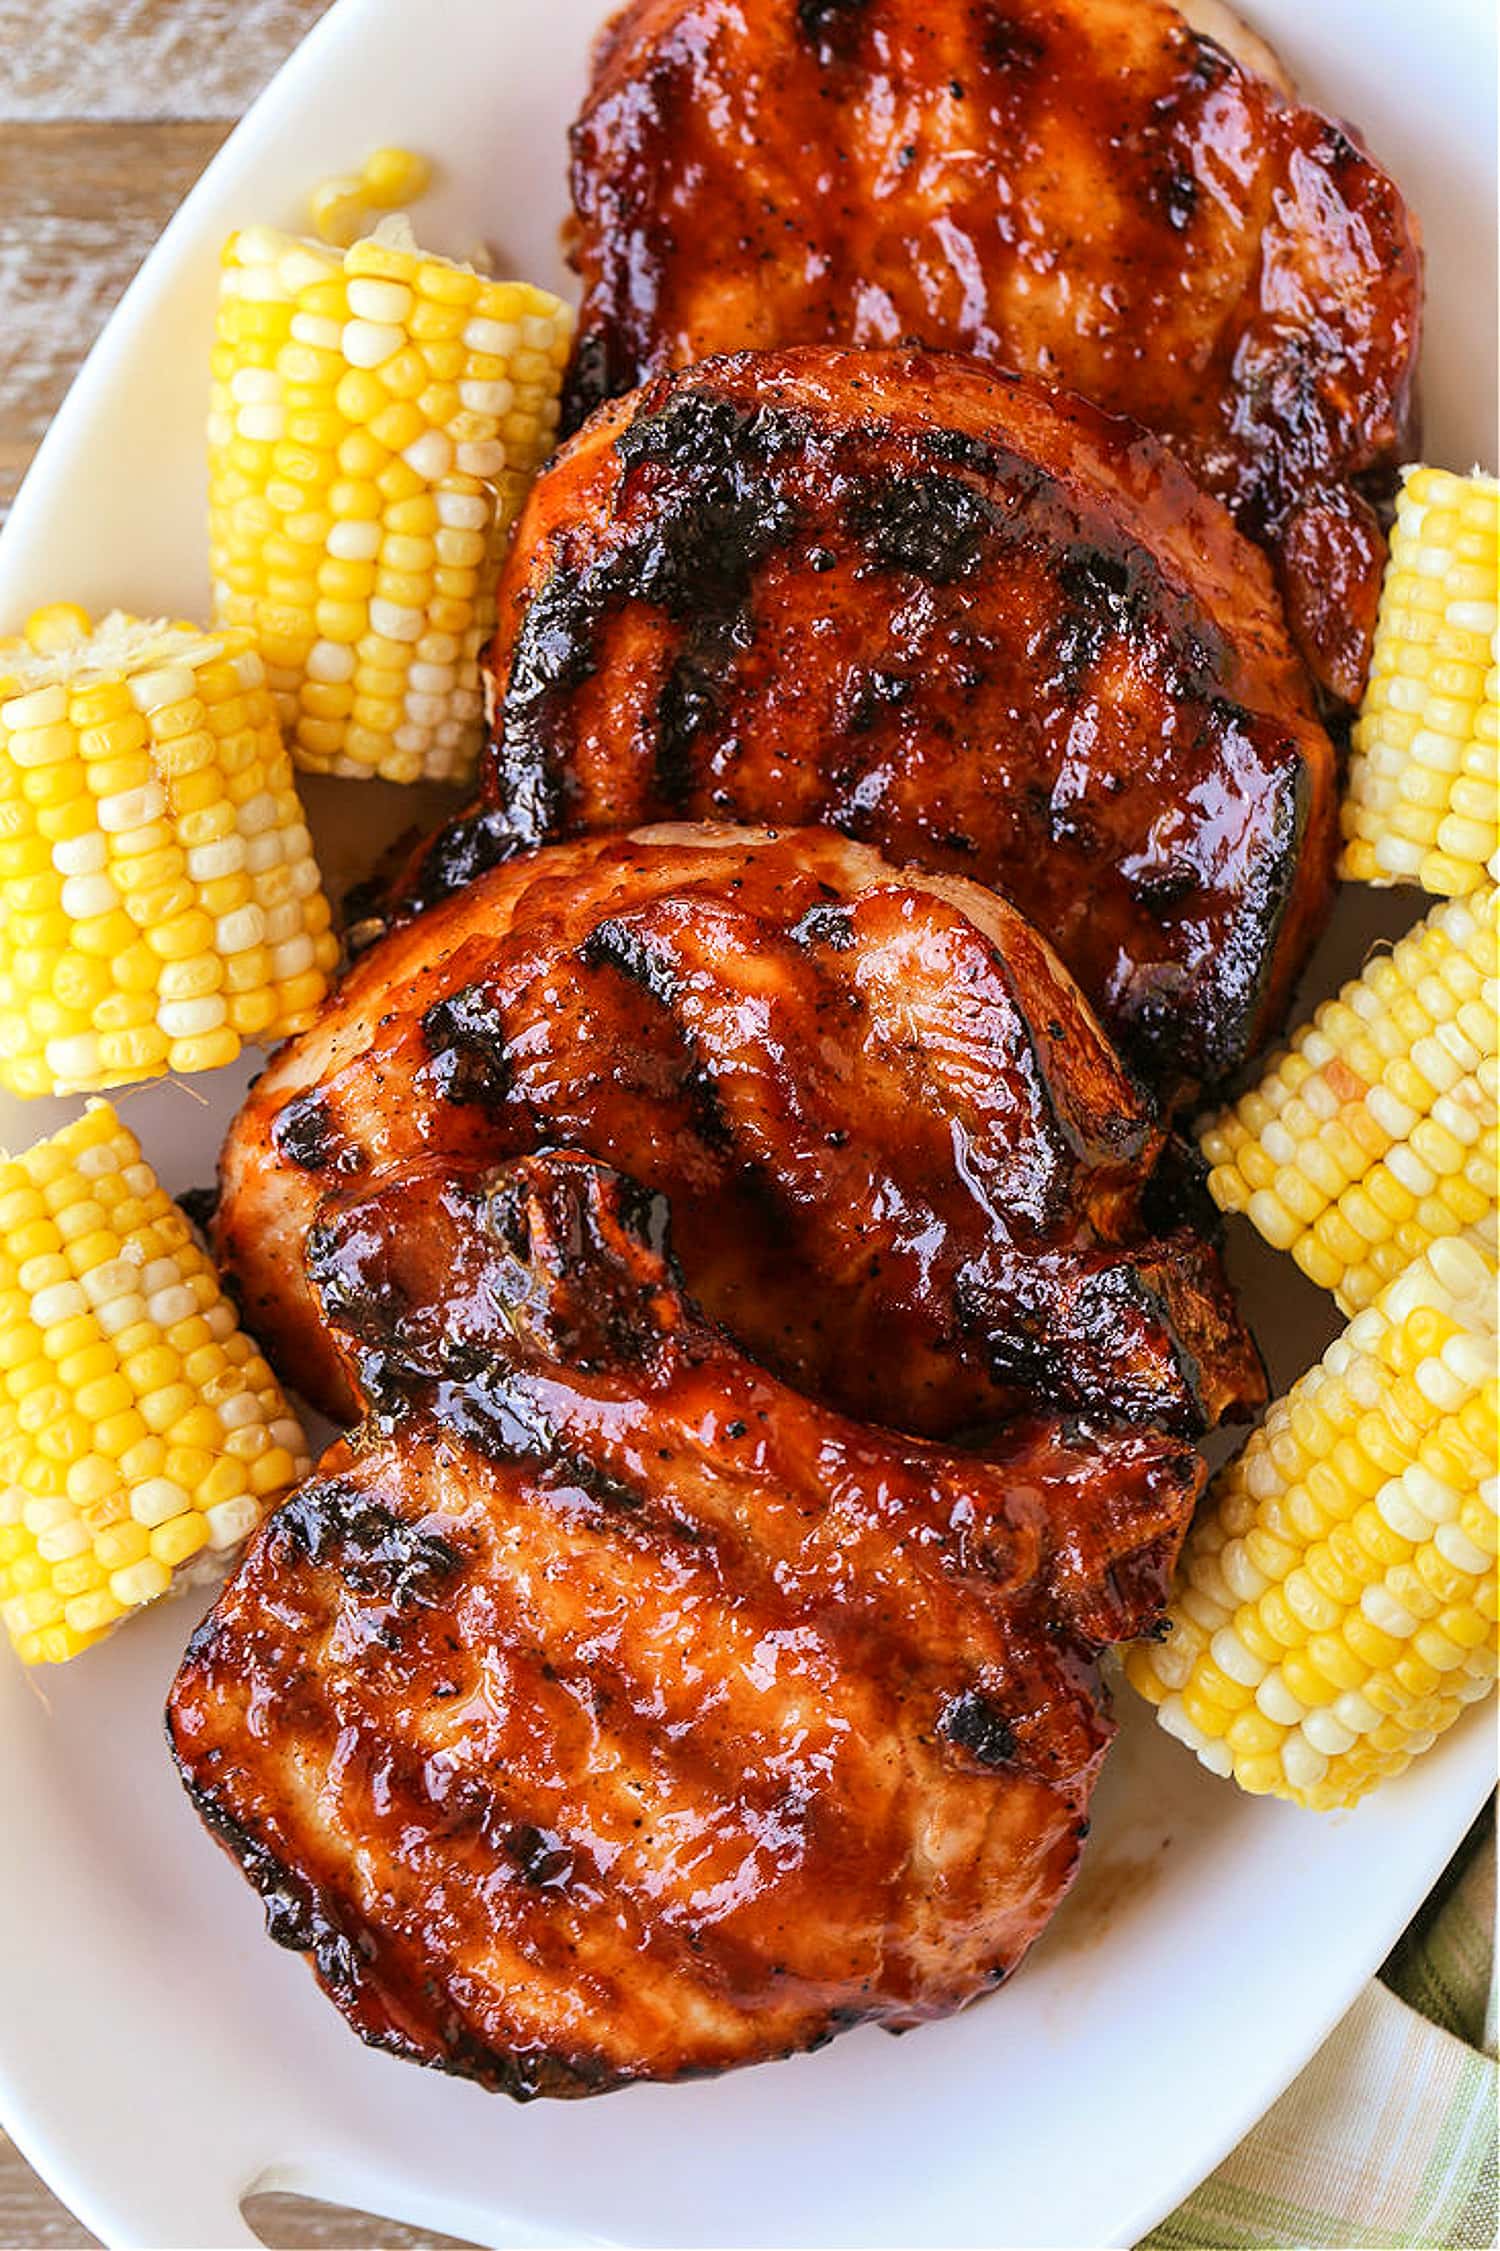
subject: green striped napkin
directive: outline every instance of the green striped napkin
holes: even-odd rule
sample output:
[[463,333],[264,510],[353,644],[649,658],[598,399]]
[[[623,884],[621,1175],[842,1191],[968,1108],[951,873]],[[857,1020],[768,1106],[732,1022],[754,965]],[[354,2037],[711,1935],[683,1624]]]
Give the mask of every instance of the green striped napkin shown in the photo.
[[1140,2246],[1140,2251],[1304,2251],[1304,2247],[1422,2247],[1422,2251],[1495,2251],[1500,2222],[1497,2206],[1497,2093],[1495,1953],[1496,1870],[1494,1801],[1384,1968],[1300,2077],[1218,2170]]

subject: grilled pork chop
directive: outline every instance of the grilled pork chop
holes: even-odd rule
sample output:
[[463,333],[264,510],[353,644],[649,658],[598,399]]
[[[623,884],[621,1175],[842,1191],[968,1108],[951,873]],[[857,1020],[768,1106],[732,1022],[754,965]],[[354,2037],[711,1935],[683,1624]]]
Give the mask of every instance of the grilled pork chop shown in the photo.
[[1071,980],[1020,916],[973,885],[903,875],[832,833],[684,829],[584,841],[513,860],[375,946],[253,1087],[224,1145],[215,1247],[256,1333],[303,1393],[336,1410],[350,1401],[303,1270],[302,1252],[319,1203],[418,1155],[489,1164],[554,1142],[587,1150],[670,1197],[694,1293],[752,1352],[796,1385],[863,1417],[939,1434],[1037,1402],[1195,1430],[1264,1397],[1261,1371],[1211,1247],[1187,1227],[1153,1237],[1140,1211],[1164,1138]]
[[545,1153],[465,1183],[440,1164],[393,1176],[314,1235],[310,1261],[358,1364],[372,1416],[269,1521],[189,1647],[168,1705],[172,1747],[198,1809],[264,1897],[272,1936],[310,1955],[326,1991],[366,2040],[519,2096],[588,2094],[633,2079],[679,2079],[810,2047],[861,2021],[904,2026],[948,2012],[1002,1981],[1057,1907],[1078,1861],[1091,1783],[1112,1730],[1094,1661],[1101,1645],[1151,1629],[1203,1471],[1193,1451],[1152,1432],[1019,1423],[981,1460],[849,1424],[788,1391],[740,1354],[688,1301],[666,1249],[665,1208],[588,1159]]
[[599,39],[591,89],[573,133],[574,254],[585,292],[568,392],[569,423],[653,375],[723,351],[811,343],[953,347],[1062,385],[1156,430],[1277,560],[1293,627],[1314,673],[1341,700],[1357,701],[1367,664],[1385,544],[1361,487],[1388,488],[1406,435],[1421,319],[1418,231],[1394,183],[1342,127],[1271,82],[1274,60],[1212,13],[1199,31],[1164,0],[981,0],[941,9],[919,0],[632,0]]
[[485,859],[552,837],[674,816],[829,823],[900,860],[967,875],[1003,891],[1055,946],[1139,1071],[1171,1099],[1227,1074],[1275,1028],[1332,897],[1337,762],[1314,716],[1264,561],[1164,450],[1122,421],[952,356],[808,350],[740,356],[663,379],[602,413],[533,487],[501,582],[485,809],[429,851],[417,896],[462,878]]

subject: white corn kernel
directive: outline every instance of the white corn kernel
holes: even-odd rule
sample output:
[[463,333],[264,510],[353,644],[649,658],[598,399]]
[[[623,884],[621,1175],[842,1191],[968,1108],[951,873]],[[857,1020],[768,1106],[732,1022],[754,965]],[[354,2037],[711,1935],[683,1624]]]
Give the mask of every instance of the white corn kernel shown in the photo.
[[364,370],[376,369],[402,349],[406,340],[404,331],[396,325],[352,319],[344,325],[341,341],[342,353],[351,367]]
[[105,869],[108,859],[108,846],[105,837],[95,829],[76,837],[58,840],[52,844],[51,854],[54,867],[64,876],[82,876],[99,874]]
[[209,1547],[219,1552],[236,1547],[255,1530],[260,1520],[261,1510],[254,1497],[247,1493],[216,1504],[204,1511]]
[[153,782],[125,790],[101,798],[96,805],[96,817],[100,829],[107,834],[141,828],[157,820],[167,808],[165,794],[160,784]]
[[431,484],[449,473],[454,459],[454,447],[451,439],[442,430],[430,429],[404,448],[402,458],[415,474]]
[[187,1511],[191,1504],[190,1497],[182,1487],[170,1479],[158,1476],[146,1480],[133,1489],[130,1501],[131,1513],[135,1521],[150,1528],[171,1520]]
[[[374,561],[379,554],[382,538],[381,526],[375,522],[347,520],[337,522],[330,528],[326,543],[328,552],[337,558],[352,561]],[[353,653],[348,653],[349,671],[342,676],[347,678],[353,669]],[[331,676],[325,673],[312,676],[326,678]],[[338,644],[319,644],[324,647]]]
[[198,999],[182,1001],[164,1001],[158,1006],[157,1020],[163,1033],[172,1040],[195,1038],[220,1027],[227,1021],[227,1003],[221,994],[211,994]]

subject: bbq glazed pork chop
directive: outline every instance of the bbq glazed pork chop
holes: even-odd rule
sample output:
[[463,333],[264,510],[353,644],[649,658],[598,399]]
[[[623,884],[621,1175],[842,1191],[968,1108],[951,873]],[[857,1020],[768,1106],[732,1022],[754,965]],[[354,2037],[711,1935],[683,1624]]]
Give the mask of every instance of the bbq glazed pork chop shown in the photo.
[[1337,760],[1310,702],[1264,560],[1162,447],[1125,422],[955,356],[811,349],[733,357],[661,379],[598,415],[532,488],[501,580],[484,808],[428,849],[411,895],[429,897],[489,858],[554,837],[672,817],[828,823],[900,860],[969,876],[1004,892],[1057,949],[1140,1074],[1171,1102],[1225,1076],[1274,1030],[1332,899]]
[[1140,1210],[1164,1136],[1069,977],[1018,914],[975,886],[903,874],[833,833],[681,829],[581,841],[513,860],[380,942],[355,965],[307,1032],[283,1047],[251,1091],[224,1144],[214,1246],[256,1334],[307,1397],[346,1412],[351,1398],[303,1268],[303,1251],[319,1206],[418,1156],[487,1165],[551,1143],[580,1147],[669,1196],[694,1294],[746,1347],[791,1382],[861,1417],[940,1434],[1036,1403],[1197,1430],[1264,1397],[1263,1375],[1211,1247],[1187,1226],[1152,1234]]
[[315,1234],[310,1261],[360,1370],[372,1416],[268,1522],[190,1645],[168,1704],[170,1741],[198,1810],[264,1897],[272,1936],[310,1955],[323,1987],[366,2040],[520,2096],[589,2094],[634,2079],[680,2079],[815,2046],[861,2021],[903,2027],[959,2008],[1012,1970],[1065,1893],[1079,1858],[1091,1785],[1112,1730],[1094,1662],[1102,1645],[1152,1629],[1203,1471],[1191,1449],[1153,1432],[1022,1421],[984,1458],[963,1458],[844,1421],[777,1384],[697,1313],[667,1253],[665,1208],[590,1160],[553,1152],[467,1182],[432,1164],[394,1175]]
[[725,351],[809,343],[946,346],[1055,382],[1157,431],[1275,558],[1294,631],[1313,673],[1336,698],[1357,702],[1368,659],[1385,544],[1364,491],[1385,498],[1407,435],[1422,304],[1419,235],[1397,187],[1339,123],[1296,102],[1269,53],[1217,5],[1194,26],[1163,0],[982,0],[936,9],[920,0],[633,0],[600,36],[589,95],[572,133],[574,252],[584,291],[564,426],[656,373]]

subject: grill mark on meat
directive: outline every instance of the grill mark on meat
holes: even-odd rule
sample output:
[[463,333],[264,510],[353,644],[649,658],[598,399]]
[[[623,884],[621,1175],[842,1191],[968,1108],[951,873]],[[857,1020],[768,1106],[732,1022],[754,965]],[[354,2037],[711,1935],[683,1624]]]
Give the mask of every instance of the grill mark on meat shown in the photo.
[[634,983],[667,1013],[673,1011],[679,992],[679,982],[666,963],[647,945],[639,932],[621,918],[610,918],[597,923],[579,948],[579,960],[590,969],[606,964]]
[[[799,353],[721,361],[654,382],[596,445],[557,465],[566,512],[540,480],[512,554],[493,659],[500,738],[488,784],[505,800],[516,758],[553,776],[552,832],[672,817],[821,820],[917,865],[969,873],[1030,911],[1101,1007],[1132,1062],[1171,1101],[1218,1075],[1258,1036],[1329,893],[1332,752],[1305,712],[1266,573],[1169,460],[1082,406],[1043,404],[1034,387],[919,354]],[[1281,840],[1270,801],[1278,769],[1299,772],[1309,804],[1320,751],[1316,849],[1271,916],[1263,880],[1247,923],[1238,892]],[[1234,602],[1257,618],[1244,655],[1229,628],[1228,565],[1239,558]],[[1260,964],[1259,991],[1243,991],[1234,956]],[[1245,718],[1244,741],[1218,742],[1224,714]],[[1228,1023],[1217,1022],[1221,962],[1230,983]],[[617,665],[623,693],[614,705],[600,692]],[[524,788],[517,823],[536,834]]]
[[818,946],[841,952],[849,950],[855,942],[852,920],[852,910],[848,905],[825,905],[812,906],[790,929],[788,935],[799,946]]
[[401,1608],[442,1599],[448,1581],[465,1567],[464,1554],[451,1537],[411,1523],[363,1491],[341,1480],[304,1485],[276,1512],[266,1535],[279,1555],[292,1564],[303,1562],[334,1567],[351,1591],[392,1601]]
[[[1418,232],[1390,178],[1340,129],[1192,30],[1160,0],[1123,12],[1086,0],[990,0],[951,12],[938,39],[917,0],[771,0],[751,13],[731,0],[630,0],[595,57],[592,87],[572,136],[576,259],[584,286],[566,429],[603,395],[732,351],[906,338],[1026,372],[1156,430],[1293,581],[1292,622],[1322,688],[1357,703],[1369,646],[1368,619],[1348,649],[1346,606],[1283,538],[1303,501],[1348,490],[1372,468],[1386,493],[1408,440],[1422,308]],[[1378,545],[1359,567],[1365,595],[1380,581]],[[721,130],[729,113],[752,122],[737,136]],[[903,89],[905,115],[891,111],[891,85]]]
[[1017,1741],[1013,1727],[1003,1711],[979,1690],[969,1690],[947,1703],[940,1717],[939,1730],[945,1738],[986,1768],[998,1768],[1007,1765],[1015,1756]]
[[[648,403],[619,438],[626,529],[619,543],[580,572],[561,567],[532,595],[519,628],[502,704],[499,781],[511,833],[535,844],[555,829],[563,811],[568,744],[566,697],[596,669],[595,645],[605,620],[620,600],[642,598],[685,627],[685,637],[658,696],[655,798],[669,806],[678,802],[694,777],[692,746],[719,708],[719,681],[754,634],[749,607],[756,573],[769,556],[796,536],[799,511],[771,469],[808,444],[806,418],[775,408],[744,409],[689,393],[669,393],[659,404]],[[654,503],[630,529],[631,491],[639,479],[649,479]]]
[[283,1108],[272,1127],[273,1143],[278,1153],[305,1171],[316,1172],[331,1164],[339,1149],[340,1136],[329,1105],[321,1093],[317,1090],[290,1100]]
[[459,1106],[476,1106],[496,1115],[504,1108],[511,1089],[511,1073],[506,1047],[503,1010],[494,988],[478,982],[429,1006],[422,1018],[421,1031],[429,1053],[432,1083],[443,1099]]
[[1211,699],[1216,681],[1232,657],[1226,638],[1203,619],[1190,618],[1179,591],[1168,586],[1157,562],[1138,548],[1081,543],[1065,550],[1057,566],[1057,581],[1064,598],[1053,648],[1058,681],[1071,693],[1117,640],[1133,645],[1165,623],[1163,647],[1169,692],[1175,697]]
[[735,1141],[717,1085],[699,1046],[693,1041],[678,1012],[679,981],[667,962],[623,919],[599,922],[579,949],[579,958],[590,969],[607,965],[631,981],[671,1019],[683,1053],[682,1088],[689,1103],[694,1126],[708,1149],[730,1151]]
[[[374,2042],[520,2095],[589,2092],[635,2077],[676,2078],[814,2045],[866,2017],[903,2025],[960,2005],[1021,1956],[1071,1876],[1090,1786],[1111,1731],[1091,1647],[1068,1622],[1095,1609],[1111,1634],[1142,1630],[1156,1616],[1201,1469],[1154,1435],[1017,1422],[987,1462],[841,1421],[775,1384],[705,1322],[681,1291],[661,1203],[577,1154],[551,1151],[456,1185],[436,1159],[389,1172],[321,1224],[359,1243],[366,1272],[401,1274],[410,1303],[380,1309],[355,1290],[331,1308],[359,1344],[383,1321],[401,1404],[335,1453],[333,1470],[271,1522],[191,1646],[171,1698],[173,1745],[188,1784],[357,2030]],[[463,1277],[462,1349],[478,1381],[544,1402],[553,1437],[536,1460],[500,1460],[467,1446],[445,1401],[460,1379],[431,1353],[454,1276]],[[455,1498],[461,1560],[432,1599],[391,1601]],[[919,1896],[917,1839],[950,1823],[988,1858],[952,1850],[938,1893]]]
[[688,794],[694,779],[693,742],[720,716],[727,666],[722,662],[716,667],[706,660],[708,636],[704,635],[691,651],[674,658],[659,696],[656,715],[659,736],[654,775],[655,789],[670,802],[678,802]]
[[[311,1316],[303,1261],[347,1256],[349,1301],[368,1308],[359,1337],[382,1400],[393,1326],[411,1350],[410,1295],[338,1232],[348,1188],[319,1203],[331,1173],[305,1174],[275,1147],[270,1127],[289,1097],[322,1087],[365,1177],[423,1157],[448,1180],[552,1143],[624,1166],[673,1200],[693,1284],[760,1361],[813,1394],[907,1429],[946,1432],[1010,1414],[1037,1393],[1105,1414],[1122,1384],[1160,1385],[1151,1419],[1191,1414],[1170,1332],[1180,1332],[1209,1370],[1213,1415],[1260,1396],[1260,1379],[1217,1267],[1144,1235],[1138,1204],[1161,1138],[1150,1107],[1035,937],[995,900],[985,933],[956,899],[916,887],[828,835],[802,831],[767,842],[591,840],[500,871],[365,959],[340,992],[322,1072],[294,1047],[262,1083],[227,1144],[217,1250],[254,1311],[257,1334],[305,1390],[333,1355],[325,1329]],[[1144,1323],[1124,1305],[1112,1357],[1073,1348],[1071,1294],[1097,1263],[1146,1268],[1163,1301]],[[1015,1298],[1038,1313],[1026,1390],[996,1381],[986,1351]],[[468,1375],[431,1337],[422,1346],[434,1374]]]
[[[845,691],[840,698],[840,719],[851,735],[858,737],[873,730],[888,713],[899,712],[912,696],[914,684],[910,678],[886,669],[860,669],[850,673]],[[858,770],[856,766],[850,773],[848,787],[858,789]]]
[[1154,184],[1156,198],[1167,217],[1169,224],[1179,233],[1187,232],[1191,227],[1198,208],[1199,189],[1197,181],[1190,169],[1182,162],[1169,162],[1157,177]]
[[856,483],[846,506],[846,526],[878,568],[910,572],[935,585],[946,586],[972,575],[992,544],[1006,529],[1007,517],[994,503],[957,478],[929,474],[888,481]]
[[567,1888],[574,1875],[576,1863],[572,1848],[554,1831],[540,1829],[529,1823],[517,1826],[506,1838],[506,1846],[524,1880],[538,1890],[561,1890]]

